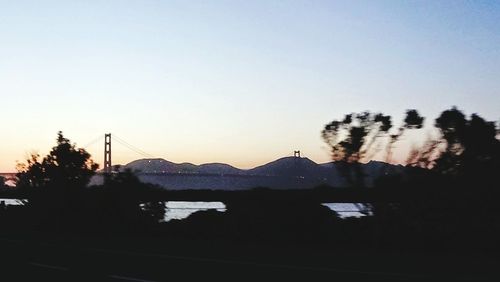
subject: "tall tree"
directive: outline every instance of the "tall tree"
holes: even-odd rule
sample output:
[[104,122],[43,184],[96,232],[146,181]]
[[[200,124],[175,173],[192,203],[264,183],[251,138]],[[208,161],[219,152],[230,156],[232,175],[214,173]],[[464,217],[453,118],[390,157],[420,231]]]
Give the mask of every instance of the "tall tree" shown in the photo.
[[398,130],[395,134],[391,134],[389,141],[386,148],[386,162],[389,163],[392,161],[392,152],[394,144],[401,138],[408,129],[420,129],[423,127],[424,117],[420,116],[417,110],[411,109],[406,111],[406,115],[404,120],[402,124],[398,129]]
[[486,121],[477,114],[472,114],[469,120],[460,110],[454,107],[452,109],[446,110],[436,119],[435,126],[441,131],[441,143],[445,145],[435,163],[434,168],[441,173],[463,177],[467,176],[476,175],[479,173],[494,173],[494,169],[498,170],[500,163],[500,142],[497,138],[497,130],[495,122]]
[[356,114],[354,113],[346,115],[343,120],[335,120],[326,125],[322,133],[322,138],[330,147],[333,160],[337,162],[337,166],[349,185],[360,187],[364,187],[364,176],[359,162],[364,159],[373,152],[378,137],[386,134],[392,126],[391,117],[380,113],[374,114],[367,111]]
[[346,115],[343,120],[335,120],[326,125],[322,133],[322,138],[330,147],[332,155],[332,159],[337,163],[337,166],[349,185],[360,187],[364,187],[364,176],[360,164],[361,161],[365,161],[373,158],[375,154],[379,151],[384,140],[386,143],[386,160],[390,162],[392,149],[394,144],[404,133],[408,129],[417,129],[422,127],[424,118],[420,116],[416,110],[407,110],[403,123],[395,134],[389,134],[392,127],[391,117],[380,113],[374,114],[367,111],[356,114],[354,113]]
[[35,188],[39,187],[68,188],[76,189],[85,187],[88,183],[90,179],[99,166],[93,162],[89,153],[84,148],[76,148],[76,145],[71,143],[70,140],[64,137],[62,132],[58,132],[57,141],[57,145],[53,147],[49,154],[40,161],[38,155],[34,154],[27,160],[27,164],[18,164],[18,185],[26,187]]

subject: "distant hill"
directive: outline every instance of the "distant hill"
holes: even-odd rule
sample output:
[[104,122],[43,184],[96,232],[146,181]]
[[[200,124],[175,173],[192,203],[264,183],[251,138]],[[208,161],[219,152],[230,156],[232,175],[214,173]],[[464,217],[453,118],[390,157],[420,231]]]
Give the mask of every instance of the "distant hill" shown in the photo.
[[318,164],[307,158],[293,157],[285,157],[261,166],[249,170],[245,173],[252,175],[273,176],[290,176],[317,177],[321,177],[321,173],[319,169]]
[[199,165],[197,170],[199,173],[214,174],[233,174],[237,175],[240,174],[244,174],[245,171],[234,167],[230,165],[221,163],[210,163],[206,164],[203,164]]
[[[308,158],[294,157],[285,157],[251,169],[240,169],[224,163],[212,163],[197,165],[189,163],[175,163],[162,159],[142,159],[131,162],[121,167],[122,170],[129,169],[137,173],[142,181],[159,185],[169,189],[210,189],[233,190],[248,189],[258,187],[267,187],[277,189],[299,189],[312,188],[319,185],[325,184],[337,187],[347,186],[344,178],[340,175],[334,162],[318,164]],[[404,172],[404,167],[375,161],[371,161],[361,166],[365,176],[365,183],[369,186],[373,185],[374,180],[383,174],[396,174]]]
[[145,173],[163,173],[167,174],[171,173],[184,174],[242,174],[244,170],[239,169],[227,164],[219,163],[211,163],[199,165],[195,165],[190,163],[182,163],[178,164],[162,159],[139,159],[141,160],[136,160],[126,165],[121,167],[122,170],[129,169],[136,172]]
[[133,171],[148,173],[175,173],[183,171],[182,164],[178,164],[162,159],[141,159],[133,161],[122,167],[122,169],[129,169]]
[[[377,161],[368,161],[370,162],[361,165],[365,177],[364,181],[367,186],[373,186],[376,179],[384,175],[389,175],[404,174],[405,167],[401,165],[394,165],[383,162]],[[336,167],[337,164],[334,162],[329,162],[318,165],[323,169],[323,173],[327,175],[331,173],[335,174],[333,182],[337,184],[336,186],[347,186],[344,178],[339,175],[339,172]]]

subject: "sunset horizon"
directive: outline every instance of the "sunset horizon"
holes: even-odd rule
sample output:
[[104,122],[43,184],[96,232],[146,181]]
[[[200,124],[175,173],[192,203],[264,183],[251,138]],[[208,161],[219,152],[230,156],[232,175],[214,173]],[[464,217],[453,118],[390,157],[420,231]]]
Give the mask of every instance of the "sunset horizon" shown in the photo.
[[[433,2],[392,4],[388,2],[310,1],[273,2],[217,1],[211,3],[174,1],[166,3],[159,1],[110,1],[103,5],[94,1],[84,2],[51,1],[41,3],[37,1],[3,2],[0,17],[3,25],[9,27],[0,31],[0,92],[5,106],[0,115],[7,125],[0,151],[0,171],[15,171],[16,161],[22,162],[34,151],[44,155],[49,151],[59,130],[80,147],[109,131],[151,155],[173,161],[194,163],[221,162],[244,168],[248,168],[287,155],[295,149],[317,162],[326,162],[331,159],[330,152],[320,135],[324,125],[347,114],[368,111],[392,116],[394,128],[400,125],[406,109],[417,109],[426,119],[426,128],[432,132],[433,121],[443,111],[455,105],[468,116],[475,113],[490,121],[498,121],[500,104],[500,67],[499,4],[495,2]],[[429,132],[423,131],[398,143],[407,149],[395,156],[397,163],[404,163],[408,147],[420,144]],[[117,145],[114,163],[127,163],[141,156]],[[98,163],[102,163],[102,144],[94,144],[87,149]]]
[[481,282],[500,281],[500,177],[500,0],[207,0],[0,0],[0,118],[3,123],[0,147],[0,275],[2,282],[33,281],[209,281],[214,280],[289,281],[468,281]]

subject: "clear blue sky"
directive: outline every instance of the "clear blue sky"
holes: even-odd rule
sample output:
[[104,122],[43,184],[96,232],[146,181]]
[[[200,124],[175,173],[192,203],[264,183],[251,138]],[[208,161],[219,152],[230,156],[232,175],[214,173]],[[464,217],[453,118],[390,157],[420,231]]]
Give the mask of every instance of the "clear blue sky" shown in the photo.
[[[500,120],[500,1],[171,1],[89,1],[0,1],[0,85],[2,132],[0,147],[0,171],[14,171],[15,160],[23,160],[32,149],[45,155],[55,142],[56,132],[61,129],[69,139],[83,145],[109,131],[153,155],[177,162],[226,162],[245,169],[287,155],[297,148],[316,162],[326,162],[330,157],[319,135],[324,124],[349,112],[367,110],[384,112],[399,119],[407,108],[416,108],[431,121],[443,110],[455,105],[469,114],[476,112],[490,120]],[[140,157],[116,144],[114,154],[114,163],[124,163]],[[87,148],[102,164],[102,144]]]

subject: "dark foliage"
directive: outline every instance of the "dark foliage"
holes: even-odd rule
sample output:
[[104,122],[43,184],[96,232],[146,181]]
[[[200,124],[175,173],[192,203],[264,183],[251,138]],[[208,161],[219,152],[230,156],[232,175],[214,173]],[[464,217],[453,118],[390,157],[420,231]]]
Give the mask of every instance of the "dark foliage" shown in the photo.
[[[151,236],[174,239],[214,240],[266,245],[305,246],[323,250],[339,250],[412,251],[489,254],[496,255],[500,250],[500,229],[498,203],[500,192],[496,186],[499,166],[499,144],[496,125],[473,114],[469,119],[455,107],[444,112],[436,120],[436,126],[442,134],[442,138],[429,143],[412,157],[415,161],[404,170],[404,174],[393,175],[378,179],[374,188],[367,188],[355,178],[356,172],[351,170],[352,184],[360,189],[337,189],[327,186],[309,190],[273,190],[262,188],[246,191],[167,191],[143,183],[130,171],[102,175],[104,182],[101,186],[86,187],[87,179],[96,169],[85,150],[78,149],[60,134],[56,146],[41,162],[34,155],[20,172],[19,189],[8,197],[26,197],[30,203],[23,207],[0,207],[0,223],[11,230],[47,232],[51,234],[69,232],[80,234],[88,233],[100,235],[135,234],[144,238]],[[332,147],[332,154],[346,164],[357,164],[371,149],[377,147],[377,139],[383,137],[388,151],[407,129],[422,128],[423,119],[415,110],[409,110],[403,123],[394,133],[388,134],[392,126],[390,117],[379,114],[364,113],[348,115],[342,120],[327,124],[322,136]],[[174,200],[221,201],[226,204],[227,212],[199,212],[182,221],[163,222],[165,202]],[[334,212],[320,204],[327,202],[346,202],[365,203],[370,206],[372,215],[360,218],[342,219]]]
[[463,113],[455,107],[451,109],[443,112],[436,120],[436,127],[442,132],[442,140],[445,145],[445,148],[435,163],[434,169],[444,174],[449,175],[457,180],[485,184],[489,182],[498,182],[497,176],[500,171],[500,141],[496,138],[497,134],[496,126],[494,122],[489,122],[474,113],[468,120]]
[[333,161],[337,161],[337,166],[349,185],[356,187],[365,187],[364,176],[359,162],[372,159],[375,154],[380,151],[383,143],[386,142],[386,161],[390,163],[392,150],[394,144],[404,133],[406,129],[421,129],[424,118],[420,116],[416,110],[407,110],[405,120],[396,133],[390,134],[390,131],[393,126],[391,117],[380,113],[374,114],[367,111],[356,114],[352,113],[345,116],[343,120],[335,120],[326,125],[321,134],[323,139],[330,147]]
[[81,148],[76,148],[75,144],[71,144],[70,140],[65,138],[61,132],[58,132],[57,145],[53,147],[49,154],[40,161],[38,154],[32,154],[30,159],[28,159],[26,164],[22,163],[18,164],[17,185],[20,189],[59,187],[64,187],[64,189],[79,189],[85,187],[98,167],[90,158],[90,154]]

